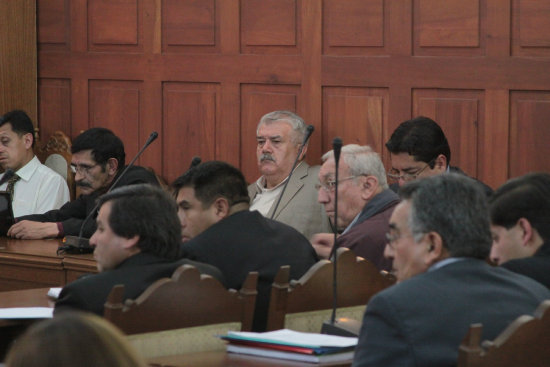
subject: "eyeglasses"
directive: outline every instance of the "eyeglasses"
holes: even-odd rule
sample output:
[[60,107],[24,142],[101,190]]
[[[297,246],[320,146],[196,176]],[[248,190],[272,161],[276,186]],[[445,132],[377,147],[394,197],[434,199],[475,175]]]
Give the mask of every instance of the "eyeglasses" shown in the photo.
[[394,233],[388,232],[385,235],[387,242],[388,246],[392,249],[394,249],[395,242],[396,242],[401,238],[401,234],[397,232],[392,232]]
[[387,173],[387,175],[389,179],[394,181],[398,181],[401,179],[407,182],[412,181],[417,179],[419,175],[423,172],[435,162],[435,160],[431,160],[431,161],[427,163],[424,167],[417,171],[413,173],[411,173],[405,172],[401,175],[394,173],[391,171]]
[[327,181],[324,183],[316,184],[315,186],[316,190],[323,189],[326,193],[334,192],[336,187],[337,182],[340,183],[344,181],[352,179],[363,175],[352,175],[354,176],[350,176],[337,180],[339,181],[331,180]]
[[81,175],[87,175],[89,174],[91,169],[100,164],[98,163],[97,163],[93,165],[81,164],[71,164],[71,169],[73,173],[78,173]]

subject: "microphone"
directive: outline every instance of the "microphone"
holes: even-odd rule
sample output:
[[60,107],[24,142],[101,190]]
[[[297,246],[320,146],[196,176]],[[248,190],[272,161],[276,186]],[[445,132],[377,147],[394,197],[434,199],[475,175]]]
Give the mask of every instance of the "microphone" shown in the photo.
[[3,176],[0,180],[0,185],[2,185],[8,181],[15,175],[15,170],[14,172],[11,168],[7,168]]
[[197,166],[202,162],[201,157],[197,156],[194,156],[191,161],[191,163],[189,169],[191,169]]
[[272,213],[270,219],[273,219],[275,215],[281,200],[287,187],[291,177],[298,163],[298,161],[301,155],[303,150],[312,134],[314,130],[314,125],[307,125],[305,134],[304,138],[301,144],[297,155],[290,172],[284,185],[280,195],[277,200],[276,204]]
[[[57,251],[58,253],[62,251],[74,253],[89,253],[94,251],[94,247],[89,245],[89,239],[83,237],[83,231],[85,226],[91,218],[98,208],[99,203],[97,203],[85,218],[80,228],[79,235],[77,236],[66,236],[63,240],[63,244],[59,246]],[[158,132],[153,131],[141,149],[125,168],[115,181],[110,186],[106,193],[109,193],[117,185],[121,178],[125,175],[129,168],[133,166],[135,162],[143,152],[158,136]]]
[[334,237],[333,246],[329,258],[333,263],[333,307],[330,321],[324,322],[321,329],[321,334],[327,334],[343,336],[350,336],[354,337],[358,336],[361,324],[359,322],[345,318],[336,320],[336,311],[338,306],[337,302],[338,298],[337,285],[337,251],[338,247],[337,240],[338,199],[339,173],[339,162],[343,143],[341,138],[335,137],[332,141],[335,165],[335,182],[334,205]]

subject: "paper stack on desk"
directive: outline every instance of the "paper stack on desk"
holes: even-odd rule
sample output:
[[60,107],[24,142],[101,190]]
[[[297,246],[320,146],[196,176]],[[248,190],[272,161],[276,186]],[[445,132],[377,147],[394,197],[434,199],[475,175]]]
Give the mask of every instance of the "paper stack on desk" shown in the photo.
[[227,345],[227,352],[246,354],[267,357],[300,361],[316,363],[350,361],[353,359],[354,349],[357,344],[358,339],[354,337],[343,337],[330,335],[298,332],[286,329],[262,333],[246,332],[229,332],[221,338],[229,342]]

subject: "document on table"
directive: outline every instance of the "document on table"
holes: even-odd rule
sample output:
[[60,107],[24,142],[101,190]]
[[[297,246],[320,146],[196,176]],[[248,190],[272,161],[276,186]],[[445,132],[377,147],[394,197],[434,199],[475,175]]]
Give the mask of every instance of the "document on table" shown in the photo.
[[53,317],[53,308],[47,307],[17,307],[15,308],[0,308],[0,319],[45,319]]

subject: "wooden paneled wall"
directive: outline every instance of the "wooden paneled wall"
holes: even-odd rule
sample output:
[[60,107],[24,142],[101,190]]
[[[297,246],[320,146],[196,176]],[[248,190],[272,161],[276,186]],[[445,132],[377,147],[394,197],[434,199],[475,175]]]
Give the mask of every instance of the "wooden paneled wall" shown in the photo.
[[108,126],[124,139],[129,157],[134,155],[153,129],[161,135],[142,157],[139,163],[152,167],[170,182],[187,168],[192,157],[226,160],[240,167],[250,181],[258,176],[255,160],[255,128],[261,114],[277,109],[293,109],[316,127],[308,153],[309,163],[318,163],[321,153],[331,148],[332,137],[341,136],[345,143],[371,144],[390,163],[384,144],[398,123],[417,115],[431,116],[442,125],[451,143],[452,163],[495,187],[509,178],[534,170],[550,170],[550,104],[550,0],[70,0],[38,0],[39,84],[39,122],[43,137],[60,128],[74,137],[82,130],[94,126]]

